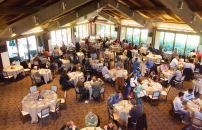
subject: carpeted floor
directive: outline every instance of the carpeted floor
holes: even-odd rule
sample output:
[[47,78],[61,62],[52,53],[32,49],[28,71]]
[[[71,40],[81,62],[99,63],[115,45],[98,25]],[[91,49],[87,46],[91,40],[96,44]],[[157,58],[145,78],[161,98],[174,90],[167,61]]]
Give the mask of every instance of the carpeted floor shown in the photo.
[[[52,124],[41,126],[41,123],[31,124],[31,117],[26,118],[26,122],[24,124],[20,121],[19,112],[16,106],[17,103],[21,107],[21,101],[29,92],[29,88],[31,85],[31,80],[29,76],[27,76],[17,81],[12,81],[10,84],[6,83],[1,83],[0,86],[0,129],[3,130],[44,130],[58,130],[68,121],[73,120],[75,124],[79,129],[85,127],[84,118],[87,113],[89,109],[93,109],[96,114],[100,116],[100,125],[103,129],[103,125],[107,124],[108,120],[107,103],[107,99],[111,94],[115,93],[115,89],[109,83],[105,83],[102,87],[106,87],[105,94],[105,100],[99,103],[93,101],[93,100],[86,104],[83,100],[80,104],[80,102],[76,101],[74,87],[67,91],[67,109],[61,109],[61,116],[54,122],[54,114],[52,114],[51,123]],[[143,102],[143,111],[146,113],[148,126],[148,130],[178,130],[182,129],[185,125],[181,123],[181,121],[177,119],[173,121],[168,113],[171,108],[170,100],[176,96],[180,90],[186,90],[191,87],[191,82],[185,81],[184,85],[184,89],[179,89],[172,87],[168,97],[168,103],[165,102],[162,97],[158,106],[151,106],[149,102]],[[61,90],[61,86],[59,83],[59,79],[60,75],[59,73],[54,76],[53,81],[48,84],[41,85],[38,90],[44,89],[45,90],[50,90],[52,85],[56,85],[58,88],[58,97],[63,97],[64,92]]]

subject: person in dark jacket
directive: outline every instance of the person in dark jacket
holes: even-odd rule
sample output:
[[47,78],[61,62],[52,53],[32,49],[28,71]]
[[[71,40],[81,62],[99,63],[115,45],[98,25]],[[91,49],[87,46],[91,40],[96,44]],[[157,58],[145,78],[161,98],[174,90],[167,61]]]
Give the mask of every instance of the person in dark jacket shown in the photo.
[[91,78],[90,73],[86,73],[88,74],[85,76],[85,83],[87,81],[91,81]]
[[131,102],[133,105],[133,106],[129,112],[130,117],[128,118],[129,122],[136,122],[138,117],[142,112],[141,111],[141,107],[138,103],[136,106],[136,100],[134,99],[132,99]]
[[67,121],[67,127],[63,130],[80,130],[75,126],[73,121],[69,121],[68,123]]
[[70,73],[71,72],[75,72],[76,70],[76,68],[72,62],[67,72]]
[[46,63],[46,68],[51,70],[52,73],[54,73],[54,65],[51,63],[50,62],[48,59]]
[[81,94],[85,95],[88,94],[88,89],[87,91],[85,86],[84,88],[84,79],[85,81],[84,77],[82,77],[78,80],[77,85],[77,86],[81,92]]

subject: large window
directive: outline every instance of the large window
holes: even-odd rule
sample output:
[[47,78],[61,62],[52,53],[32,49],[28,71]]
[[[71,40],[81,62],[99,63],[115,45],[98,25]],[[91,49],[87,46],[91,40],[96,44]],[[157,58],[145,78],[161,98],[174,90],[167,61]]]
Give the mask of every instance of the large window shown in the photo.
[[21,61],[26,60],[28,60],[29,59],[28,52],[27,39],[25,38],[19,38],[21,39],[17,39],[19,53],[20,59]]
[[196,51],[199,43],[200,37],[199,36],[189,35],[188,34],[187,45],[186,46],[185,55],[189,54],[194,48]]
[[96,25],[96,35],[101,37],[104,38],[106,37],[114,39],[115,31],[115,26],[113,25],[97,24]]
[[175,33],[170,33],[166,32],[165,35],[164,43],[165,49],[165,50],[170,51],[174,50],[173,49],[173,45],[175,36]]
[[62,29],[62,41],[63,41],[66,46],[67,44],[67,29]]
[[80,25],[76,26],[75,30],[76,32],[75,33],[76,37],[80,38],[84,38],[88,36],[88,25],[86,24],[82,25]]
[[27,38],[28,40],[29,47],[30,57],[31,58],[36,57],[34,56],[38,53],[37,52],[36,40],[35,36],[31,36]]
[[140,33],[140,29],[138,29],[134,28],[133,31],[133,42],[137,45],[139,45]]
[[183,34],[176,34],[175,45],[174,49],[175,48],[177,48],[178,52],[178,54],[179,54],[183,55],[184,53],[185,46],[187,37],[187,35]]
[[52,31],[51,33],[51,37],[52,47],[54,48],[56,45],[56,36],[55,31]]
[[147,42],[148,34],[148,30],[144,29],[142,29],[141,32],[141,43],[146,44]]
[[127,28],[127,32],[125,33],[127,33],[126,37],[128,42],[132,42],[133,29],[134,28]]
[[16,40],[10,40],[12,41],[7,41],[6,43],[7,45],[8,53],[10,61],[11,64],[14,60],[15,61],[19,60],[17,48],[16,44]]
[[56,33],[56,39],[57,45],[62,46],[62,34],[61,30],[57,30]]

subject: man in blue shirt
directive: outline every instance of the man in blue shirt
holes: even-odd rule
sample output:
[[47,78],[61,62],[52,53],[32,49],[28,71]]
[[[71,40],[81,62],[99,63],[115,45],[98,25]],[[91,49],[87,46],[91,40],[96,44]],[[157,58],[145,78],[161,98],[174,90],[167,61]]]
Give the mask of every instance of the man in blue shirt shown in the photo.
[[112,100],[112,105],[117,103],[123,100],[122,94],[120,90],[118,90],[116,94],[113,95]]
[[149,59],[151,58],[148,58],[146,64],[145,64],[149,69],[153,66],[153,62]]
[[133,71],[137,70],[140,64],[138,61],[138,58],[136,58],[133,64]]

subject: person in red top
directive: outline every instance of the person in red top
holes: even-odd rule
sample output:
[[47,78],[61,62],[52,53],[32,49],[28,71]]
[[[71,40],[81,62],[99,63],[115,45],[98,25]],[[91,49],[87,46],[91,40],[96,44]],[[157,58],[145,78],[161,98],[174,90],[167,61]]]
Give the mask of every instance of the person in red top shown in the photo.
[[129,45],[126,46],[127,54],[127,58],[128,56],[131,60],[132,57],[132,55],[131,51],[133,48],[130,42]]
[[46,57],[50,57],[51,56],[49,52],[44,50],[43,51],[43,52]]
[[200,63],[202,58],[202,53],[199,52],[201,51],[197,50],[196,54],[198,55],[196,57],[199,61]]

